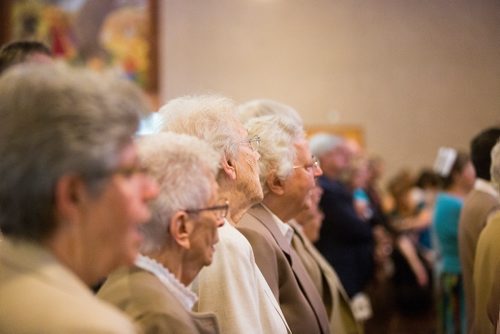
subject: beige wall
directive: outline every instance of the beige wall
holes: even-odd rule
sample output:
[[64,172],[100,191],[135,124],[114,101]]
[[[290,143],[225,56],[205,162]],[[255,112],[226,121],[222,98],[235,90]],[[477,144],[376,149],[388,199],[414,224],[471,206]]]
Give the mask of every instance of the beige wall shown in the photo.
[[432,164],[437,147],[444,145],[467,149],[470,138],[482,128],[500,123],[500,2],[496,0],[351,0],[161,0],[160,57],[161,102],[184,94],[217,92],[241,101],[261,97],[272,98],[291,105],[299,111],[308,125],[323,124],[354,124],[364,127],[367,151],[382,155],[386,161],[388,175],[405,166],[413,169]]

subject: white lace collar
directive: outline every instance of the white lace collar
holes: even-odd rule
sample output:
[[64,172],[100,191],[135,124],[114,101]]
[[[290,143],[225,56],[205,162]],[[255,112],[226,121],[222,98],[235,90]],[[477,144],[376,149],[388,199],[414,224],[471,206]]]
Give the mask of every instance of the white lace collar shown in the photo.
[[188,311],[191,311],[193,306],[197,300],[197,296],[183,284],[166,268],[162,265],[156,261],[146,256],[139,254],[140,255],[136,258],[135,265],[145,270],[154,274],[162,283],[176,298]]

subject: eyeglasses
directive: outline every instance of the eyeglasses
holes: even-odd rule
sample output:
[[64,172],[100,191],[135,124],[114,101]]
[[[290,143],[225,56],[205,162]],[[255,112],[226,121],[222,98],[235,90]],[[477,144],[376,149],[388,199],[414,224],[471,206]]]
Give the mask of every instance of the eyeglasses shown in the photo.
[[240,144],[247,144],[253,151],[257,151],[260,145],[261,139],[258,135],[256,135],[254,136],[246,139],[239,142],[237,143]]
[[203,211],[212,211],[214,212],[217,219],[222,219],[227,217],[229,210],[229,202],[228,200],[224,200],[224,204],[217,205],[209,207],[196,209],[187,209],[184,211],[190,214],[196,214]]
[[310,172],[314,170],[317,170],[321,167],[317,158],[313,156],[312,158],[312,162],[303,165],[299,165],[293,166],[293,169],[302,168],[303,168],[307,171]]

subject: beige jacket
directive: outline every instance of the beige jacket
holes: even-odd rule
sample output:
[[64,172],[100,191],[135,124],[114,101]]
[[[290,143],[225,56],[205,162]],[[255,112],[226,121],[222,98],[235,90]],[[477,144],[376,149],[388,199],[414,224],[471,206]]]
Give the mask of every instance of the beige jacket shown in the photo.
[[294,235],[292,245],[302,261],[306,269],[313,279],[313,281],[321,296],[329,317],[330,329],[331,333],[346,334],[357,334],[362,333],[362,327],[355,319],[350,304],[350,300],[333,268],[319,252],[303,233],[300,226],[296,222],[292,221],[288,223],[294,230]]
[[35,244],[24,242],[14,242],[5,237],[0,243],[0,333],[83,333],[136,333],[134,326],[127,317],[113,307],[97,299],[88,288],[69,270],[58,262],[51,253]]

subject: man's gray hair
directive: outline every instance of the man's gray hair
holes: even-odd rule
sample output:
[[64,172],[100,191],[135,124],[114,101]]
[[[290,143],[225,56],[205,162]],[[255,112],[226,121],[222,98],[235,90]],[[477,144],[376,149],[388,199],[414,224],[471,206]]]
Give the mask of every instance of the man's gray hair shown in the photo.
[[259,153],[261,157],[259,161],[260,175],[260,181],[265,195],[269,190],[266,183],[266,178],[272,170],[276,170],[276,175],[283,181],[291,174],[296,156],[296,149],[295,144],[300,140],[305,138],[303,129],[301,125],[291,118],[277,115],[269,115],[254,118],[247,121],[244,125],[248,131],[250,136],[259,135],[261,142],[259,148]]
[[218,152],[226,154],[227,158],[235,158],[237,155],[237,142],[243,139],[237,128],[241,124],[236,116],[236,104],[232,100],[222,96],[214,95],[201,95],[197,96],[189,96],[181,97],[171,100],[159,110],[160,120],[160,131],[168,131],[186,134],[194,136],[204,140],[214,147]]
[[24,64],[10,68],[0,78],[0,174],[2,179],[0,183],[0,227],[3,233],[14,237],[37,241],[50,237],[57,227],[54,205],[55,188],[58,181],[65,174],[73,173],[81,176],[96,196],[103,183],[103,176],[118,164],[119,154],[137,129],[139,115],[147,106],[141,92],[130,82],[80,69],[72,69],[63,65],[35,64]]
[[280,115],[284,117],[289,117],[299,124],[303,127],[303,121],[301,117],[295,109],[287,105],[273,100],[267,99],[255,99],[242,104],[238,108],[238,115],[240,120],[244,123],[253,118],[268,115]]
[[496,143],[491,152],[491,166],[490,168],[491,180],[494,185],[499,193],[500,191],[500,141]]
[[[140,250],[146,253],[161,249],[168,240],[166,236],[171,218],[178,210],[195,209],[206,206],[212,195],[214,185],[213,181],[218,173],[220,161],[220,154],[213,149],[208,143],[191,136],[165,132],[138,138],[139,155],[142,163],[148,170],[154,179],[158,181],[160,189],[159,194],[155,200],[151,202],[152,217],[149,223],[141,226],[145,238]],[[213,174],[213,180],[209,176]]]
[[331,134],[325,133],[318,133],[309,138],[309,146],[312,154],[317,157],[320,158],[327,153],[333,149],[341,145],[345,142],[343,138]]

